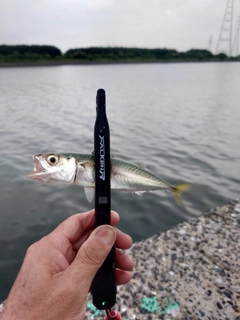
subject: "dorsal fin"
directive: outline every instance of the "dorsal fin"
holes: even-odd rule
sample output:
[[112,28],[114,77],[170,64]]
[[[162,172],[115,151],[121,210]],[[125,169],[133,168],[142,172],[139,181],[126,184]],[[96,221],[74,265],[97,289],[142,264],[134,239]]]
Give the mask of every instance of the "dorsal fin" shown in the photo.
[[[93,152],[90,154],[95,155],[95,151],[91,151]],[[114,158],[114,155],[110,155],[111,158]]]
[[137,164],[138,166],[143,169],[148,170],[147,168],[144,164],[138,163]]

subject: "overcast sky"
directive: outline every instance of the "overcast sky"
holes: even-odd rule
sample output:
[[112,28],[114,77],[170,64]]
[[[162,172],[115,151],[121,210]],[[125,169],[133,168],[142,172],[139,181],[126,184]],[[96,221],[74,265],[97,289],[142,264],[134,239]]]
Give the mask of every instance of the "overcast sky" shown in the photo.
[[[122,46],[126,47],[171,48],[181,51],[186,51],[192,48],[204,48],[209,49],[209,40],[212,35],[212,43],[211,48],[214,53],[227,3],[227,0],[0,0],[0,44],[48,44],[56,46],[64,52],[71,48],[94,46]],[[240,15],[240,0],[235,0],[234,9],[234,23]]]

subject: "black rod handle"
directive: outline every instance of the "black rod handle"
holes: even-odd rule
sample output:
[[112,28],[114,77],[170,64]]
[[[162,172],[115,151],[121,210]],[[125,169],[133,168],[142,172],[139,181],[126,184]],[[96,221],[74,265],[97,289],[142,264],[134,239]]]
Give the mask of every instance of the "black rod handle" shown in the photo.
[[[99,226],[103,224],[110,224],[111,220],[111,192],[110,177],[111,173],[110,150],[110,134],[108,122],[106,114],[106,103],[105,92],[102,88],[97,91],[96,102],[97,106],[96,111],[96,120],[94,130],[94,141],[95,163],[95,204],[96,226]],[[91,290],[93,298],[93,305],[100,310],[112,308],[116,301],[115,267],[115,249],[113,247],[105,261],[97,273],[93,281]]]

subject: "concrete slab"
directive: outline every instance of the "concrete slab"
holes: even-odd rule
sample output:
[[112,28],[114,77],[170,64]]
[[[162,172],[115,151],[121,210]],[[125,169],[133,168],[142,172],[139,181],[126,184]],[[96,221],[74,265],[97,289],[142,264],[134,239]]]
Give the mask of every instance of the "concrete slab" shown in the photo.
[[[135,262],[132,281],[128,284],[118,288],[118,301],[114,309],[121,315],[122,320],[184,319],[188,320],[195,319],[211,319],[240,320],[240,202],[237,200],[222,207],[217,208],[207,213],[143,241],[134,244],[128,252],[133,258]],[[101,320],[105,319],[105,314],[94,308],[91,302],[91,297],[89,294],[85,319],[96,319]],[[0,314],[2,307],[0,304]]]
[[[123,320],[137,319],[141,320],[162,319],[209,319],[240,320],[240,205],[239,200],[215,209],[208,213],[184,223],[141,242],[135,243],[129,251],[135,262],[132,282],[118,289],[118,296],[119,300],[114,309],[121,314]],[[86,319],[95,319],[92,315],[98,311],[91,305],[91,297],[89,297],[88,309]],[[97,314],[96,319],[104,319],[104,317]]]

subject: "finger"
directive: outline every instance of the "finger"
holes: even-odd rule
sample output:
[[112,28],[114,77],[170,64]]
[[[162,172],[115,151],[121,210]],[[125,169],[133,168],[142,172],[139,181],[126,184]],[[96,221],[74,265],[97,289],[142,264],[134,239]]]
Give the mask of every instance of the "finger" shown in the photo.
[[133,259],[118,249],[115,249],[115,260],[116,268],[123,270],[130,271],[133,269],[134,265]]
[[104,261],[109,253],[116,239],[116,232],[114,228],[108,225],[102,225],[94,230],[89,237],[83,244],[80,248],[73,262],[66,271],[66,275],[69,280],[71,284],[81,294],[85,293],[87,295],[88,292],[94,277],[96,273],[101,266]]
[[132,238],[127,234],[116,228],[117,233],[117,237],[115,245],[117,248],[124,249],[129,249],[132,245]]
[[[122,249],[128,249],[130,248],[132,244],[132,240],[130,236],[124,233],[118,229],[116,227],[117,237],[115,244],[116,247]],[[82,235],[80,239],[74,243],[73,244],[73,249],[77,252],[83,243],[87,240],[91,233],[92,233],[93,229],[87,231],[83,234]],[[112,212],[112,220],[111,222],[113,227],[118,221],[118,217],[120,216],[116,216],[116,212]]]
[[[51,234],[55,240],[56,239],[60,240],[63,238],[62,235],[70,242],[73,243],[77,241],[81,238],[81,236],[95,227],[95,210],[92,210],[87,212],[76,214],[70,217],[60,224]],[[111,223],[114,225],[118,223],[120,218],[119,219],[119,215],[114,211],[111,211]]]
[[[88,238],[93,231],[95,229],[90,229],[83,233],[81,237],[77,241],[73,243],[73,249],[77,252],[82,245]],[[118,223],[120,218],[118,214],[114,211],[111,211],[111,225],[114,226]],[[129,243],[128,237],[127,235],[126,240],[124,235],[119,234],[120,241],[121,243],[121,238],[124,244],[124,248],[119,244],[121,249],[128,249],[131,245],[129,246],[127,246]],[[116,229],[118,234],[119,229]],[[131,240],[130,239],[131,244],[132,244]],[[122,233],[121,230],[120,233]]]
[[[128,256],[116,248],[116,262],[116,267],[125,270],[132,270],[134,263],[132,259]],[[130,248],[132,244],[132,240],[131,237],[116,228],[117,238],[115,244],[115,246],[121,249],[126,249]],[[90,230],[83,235],[80,240],[73,244],[74,253],[76,254],[69,256],[69,258],[67,257],[68,262],[71,263],[75,257],[78,251],[82,245],[88,238],[92,232],[94,230]]]
[[128,283],[130,281],[132,277],[132,273],[128,271],[124,271],[120,269],[116,269],[115,272],[115,280],[117,285],[120,285]]

